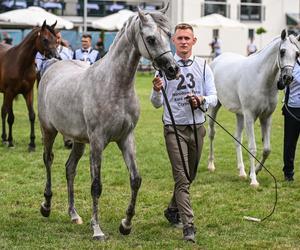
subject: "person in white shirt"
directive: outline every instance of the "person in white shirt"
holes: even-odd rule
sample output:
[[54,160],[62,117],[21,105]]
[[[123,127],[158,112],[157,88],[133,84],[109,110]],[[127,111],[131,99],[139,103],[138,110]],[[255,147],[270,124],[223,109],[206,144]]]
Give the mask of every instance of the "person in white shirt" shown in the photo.
[[[164,215],[170,223],[176,226],[183,226],[183,239],[195,242],[195,237],[194,216],[190,201],[189,192],[190,186],[196,175],[197,167],[200,159],[205,133],[205,128],[203,125],[205,119],[203,111],[199,107],[205,109],[210,105],[215,106],[217,103],[217,98],[213,75],[212,71],[203,59],[193,56],[192,49],[197,40],[193,32],[193,28],[188,24],[182,23],[175,26],[175,33],[172,40],[176,48],[176,53],[174,57],[180,66],[180,77],[176,80],[168,80],[164,77],[160,76],[156,76],[153,80],[153,88],[150,99],[154,107],[158,108],[163,106],[164,110],[163,112],[164,134],[167,149],[172,168],[173,176],[175,184],[173,195],[167,209],[164,211]],[[180,143],[184,157],[184,164],[183,164],[180,153],[170,115],[166,106],[167,102],[163,99],[162,88],[163,86],[174,117],[176,129],[180,139]]]
[[83,34],[81,40],[82,44],[82,48],[75,50],[75,52],[73,58],[74,59],[83,61],[87,62],[91,65],[100,59],[100,55],[99,51],[92,48],[92,36],[89,34]]
[[254,42],[254,38],[252,37],[251,36],[249,44],[247,46],[247,54],[248,56],[256,52],[257,51],[257,47]]
[[[53,32],[55,32],[57,40],[57,48],[58,56],[59,54],[61,60],[72,60],[73,56],[73,52],[71,49],[67,47],[65,42],[63,41],[62,36],[60,30],[57,29]],[[37,79],[38,84],[43,73],[51,64],[55,62],[55,60],[49,60],[42,55],[38,52],[36,56],[35,63],[36,61]],[[71,139],[70,138],[64,137],[63,139],[65,148],[70,149],[72,148],[73,143]]]
[[300,131],[300,73],[299,58],[293,70],[293,75],[294,79],[292,83],[288,86],[286,88],[285,98],[285,102],[283,107],[282,112],[284,116],[284,141],[283,156],[284,168],[283,166],[284,177],[286,181],[294,181],[294,164],[296,148],[299,137]]
[[[62,38],[62,36],[60,30],[56,29],[55,29],[54,33],[55,32],[57,40],[57,49],[58,55],[59,55],[61,60],[72,60],[73,56],[73,51],[69,48],[66,45]],[[43,55],[42,55],[38,52],[35,59],[36,68],[37,74],[37,78],[38,82],[39,82],[41,75],[42,72],[46,70],[48,66],[52,63],[48,63],[51,62]]]

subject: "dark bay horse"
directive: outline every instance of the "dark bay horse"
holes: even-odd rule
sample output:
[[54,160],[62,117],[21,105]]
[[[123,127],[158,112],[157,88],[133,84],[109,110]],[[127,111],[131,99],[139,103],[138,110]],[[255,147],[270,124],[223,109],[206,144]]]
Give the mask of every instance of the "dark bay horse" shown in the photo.
[[75,209],[74,200],[74,181],[77,165],[84,152],[86,142],[90,144],[90,156],[91,190],[93,209],[91,221],[94,239],[102,240],[106,238],[100,226],[98,218],[98,202],[102,191],[101,172],[101,164],[102,152],[110,142],[116,142],[121,151],[130,176],[131,198],[125,216],[121,221],[119,230],[123,234],[129,234],[132,226],[132,219],[135,213],[136,201],[141,182],[136,163],[135,145],[133,132],[138,120],[140,109],[134,86],[134,76],[142,55],[150,60],[172,80],[176,77],[179,69],[170,50],[170,26],[165,14],[167,7],[159,11],[146,13],[140,10],[126,22],[121,30],[117,35],[107,55],[89,67],[85,62],[68,60],[53,63],[43,74],[39,85],[38,102],[38,111],[44,146],[44,161],[47,177],[44,194],[45,200],[41,206],[41,212],[43,216],[49,216],[51,209],[52,188],[51,177],[51,167],[54,157],[52,151],[55,138],[58,132],[73,139],[74,143],[69,158],[66,163],[66,173],[68,190],[69,212],[71,220],[79,225],[83,221]]
[[[56,47],[56,38],[54,30],[56,23],[51,26],[47,25],[45,21],[41,27],[35,27],[24,39],[19,45],[13,47],[11,46],[0,44],[0,92],[4,93],[3,104],[1,109],[2,125],[2,142],[6,143],[7,141],[9,147],[13,147],[12,126],[14,122],[13,105],[13,100],[18,94],[22,94],[25,100],[29,114],[29,118],[31,126],[29,149],[31,151],[35,149],[35,134],[34,129],[35,113],[33,107],[33,86],[36,79],[35,61],[35,57],[38,51],[42,54],[49,58],[57,56]],[[6,116],[8,115],[7,123],[9,127],[8,138],[6,132]]]

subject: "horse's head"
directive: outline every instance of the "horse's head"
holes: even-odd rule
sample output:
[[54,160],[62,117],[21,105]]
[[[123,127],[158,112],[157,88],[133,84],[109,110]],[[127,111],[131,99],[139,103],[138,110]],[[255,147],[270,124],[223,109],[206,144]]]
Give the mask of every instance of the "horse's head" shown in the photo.
[[46,24],[45,20],[42,26],[39,30],[37,34],[37,38],[35,42],[35,45],[38,51],[47,58],[49,58],[58,57],[57,48],[56,50],[57,44],[57,40],[54,28],[57,22],[50,26]]
[[166,7],[156,12],[146,13],[139,9],[138,13],[139,17],[139,30],[137,31],[138,35],[138,47],[140,52],[142,56],[152,61],[155,68],[163,71],[168,79],[175,79],[179,71],[179,68],[171,52],[170,45],[170,39],[171,35],[169,23],[165,14],[169,5],[168,3]]
[[293,75],[292,75],[295,64],[299,55],[300,48],[299,37],[300,36],[296,37],[293,35],[287,36],[286,32],[284,29],[281,34],[281,41],[279,49],[278,58],[278,63],[280,70],[280,77],[277,85],[278,89],[283,89],[290,84],[293,80]]

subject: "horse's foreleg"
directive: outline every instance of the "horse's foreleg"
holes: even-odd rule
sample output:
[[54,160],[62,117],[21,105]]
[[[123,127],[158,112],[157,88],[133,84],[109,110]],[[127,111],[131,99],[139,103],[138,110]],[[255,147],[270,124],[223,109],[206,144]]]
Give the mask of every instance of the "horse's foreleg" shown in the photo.
[[[214,158],[214,146],[215,128],[215,124],[213,120],[209,118],[208,121],[208,134],[210,146],[209,150],[208,169],[208,170],[212,172],[215,171]],[[211,108],[209,110],[210,116],[214,119],[216,119],[217,113],[221,106],[219,100],[216,106],[217,107]]]
[[103,148],[102,144],[100,146],[98,141],[94,139],[90,141],[90,162],[91,182],[92,180],[91,189],[91,193],[93,201],[93,211],[92,215],[91,224],[93,231],[93,238],[97,240],[105,240],[106,238],[105,234],[102,231],[99,224],[98,217],[98,203],[100,196],[102,192],[101,171],[101,159]]
[[[263,149],[261,163],[264,164],[264,163],[268,157],[271,151],[270,140],[270,131],[271,129],[272,117],[270,116],[266,118],[260,118],[261,130],[263,146]],[[256,169],[256,175],[262,168],[262,166],[259,162],[256,166],[255,171]]]
[[127,235],[131,232],[132,224],[131,222],[133,217],[135,213],[135,209],[136,201],[139,189],[141,185],[142,180],[138,172],[136,161],[135,150],[135,145],[133,133],[130,133],[126,138],[118,143],[119,148],[122,152],[124,160],[128,169],[130,175],[131,197],[129,205],[126,211],[126,218],[122,219],[119,229],[120,231],[123,235]]
[[[247,175],[245,171],[245,167],[243,161],[242,149],[240,144],[236,142],[236,146],[237,162],[237,166],[239,170],[239,174],[240,178],[246,179],[247,177]],[[244,119],[243,115],[237,114],[236,115],[237,122],[236,125],[236,132],[235,136],[238,141],[242,143],[242,133],[244,126]]]
[[75,208],[74,203],[74,179],[76,175],[76,170],[78,162],[82,156],[84,152],[85,146],[85,144],[79,143],[74,143],[74,147],[73,145],[68,161],[66,163],[66,172],[67,184],[68,192],[69,210],[68,212],[71,218],[71,221],[77,224],[81,224],[83,223],[81,218],[78,214]]
[[255,167],[255,159],[252,157],[255,156],[256,158],[256,146],[255,142],[254,125],[254,121],[253,117],[249,114],[245,114],[247,115],[244,115],[245,123],[248,139],[248,146],[249,150],[253,156],[249,155],[250,159],[250,175],[251,181],[250,185],[254,187],[258,187],[259,185],[259,184],[256,178]]
[[53,160],[54,156],[52,150],[53,145],[55,138],[57,134],[57,130],[50,133],[45,133],[42,128],[44,149],[43,158],[46,169],[46,183],[44,193],[45,200],[41,205],[41,210],[40,208],[41,213],[44,217],[48,217],[50,215],[51,205],[52,194],[51,185],[51,167]]
[[29,118],[30,124],[30,142],[28,145],[28,150],[30,151],[34,151],[36,146],[35,143],[35,131],[34,127],[35,119],[35,113],[33,107],[33,90],[32,90],[28,93],[23,95],[26,102],[27,107],[28,111]]

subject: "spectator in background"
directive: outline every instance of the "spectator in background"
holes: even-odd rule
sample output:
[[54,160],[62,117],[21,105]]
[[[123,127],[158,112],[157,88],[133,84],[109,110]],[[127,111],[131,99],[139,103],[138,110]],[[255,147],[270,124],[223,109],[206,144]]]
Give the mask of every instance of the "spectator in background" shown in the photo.
[[[73,57],[73,51],[64,45],[66,45],[67,44],[63,41],[61,33],[57,28],[55,31],[55,32],[57,40],[57,51],[59,55],[61,60],[71,60]],[[39,82],[41,74],[42,71],[46,69],[49,65],[48,64],[49,60],[47,60],[44,56],[38,52],[35,59],[37,72],[37,78],[38,82]]]
[[217,57],[218,56],[222,53],[221,48],[221,43],[220,39],[216,36],[217,37],[214,37],[213,41],[208,45],[210,45],[212,50],[212,54],[213,58]]
[[101,58],[106,54],[103,40],[101,37],[100,35],[95,46],[95,49],[98,50],[99,54],[100,54],[100,58]]
[[4,32],[3,34],[3,38],[2,43],[5,44],[12,45],[13,40],[7,32]]
[[92,48],[92,36],[89,34],[83,34],[82,37],[81,41],[82,43],[82,48],[75,51],[73,59],[89,62],[87,63],[92,64],[94,63],[98,60],[100,59],[100,55],[99,51]]
[[257,51],[257,47],[254,42],[254,38],[252,37],[251,36],[249,44],[247,46],[247,54],[248,56],[256,52]]

